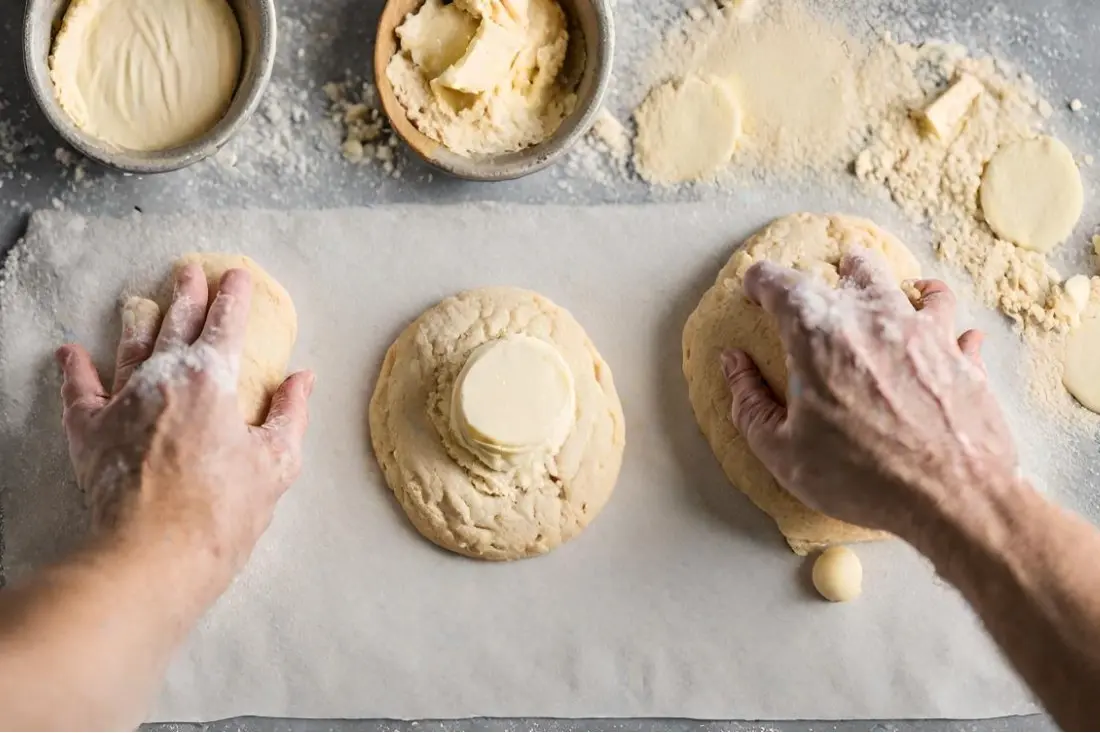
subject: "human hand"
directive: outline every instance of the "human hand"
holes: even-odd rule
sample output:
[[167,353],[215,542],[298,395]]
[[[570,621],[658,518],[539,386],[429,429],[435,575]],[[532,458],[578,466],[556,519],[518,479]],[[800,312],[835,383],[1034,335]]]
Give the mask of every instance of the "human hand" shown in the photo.
[[245,270],[227,272],[207,313],[209,294],[205,274],[193,264],[179,271],[172,300],[161,326],[159,309],[154,302],[132,297],[122,308],[123,333],[118,347],[116,371],[111,392],[105,390],[86,350],[78,346],[63,346],[56,355],[63,374],[63,423],[77,480],[91,507],[95,531],[167,533],[224,561],[229,576],[241,568],[271,519],[276,502],[300,473],[302,440],[308,423],[308,400],[315,377],[308,371],[289,376],[274,396],[265,425],[248,427],[237,406],[237,381],[251,299],[251,276]]
[[757,263],[745,274],[745,294],[777,320],[780,336],[788,355],[789,386],[785,405],[776,398],[747,352],[731,349],[722,355],[722,367],[732,394],[732,418],[754,452],[782,486],[808,506],[837,519],[906,535],[928,506],[954,507],[967,502],[967,490],[987,483],[990,476],[1012,476],[1017,464],[1013,440],[987,382],[980,355],[981,333],[969,330],[956,340],[954,328],[955,297],[943,282],[928,280],[915,283],[921,299],[916,308],[897,285],[884,261],[874,252],[860,251],[847,255],[840,264],[841,281],[836,291],[799,273],[768,262]]

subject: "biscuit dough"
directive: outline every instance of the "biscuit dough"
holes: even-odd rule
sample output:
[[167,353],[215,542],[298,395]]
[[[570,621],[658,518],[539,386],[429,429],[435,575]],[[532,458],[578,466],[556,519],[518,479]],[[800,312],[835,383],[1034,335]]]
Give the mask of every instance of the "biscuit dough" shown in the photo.
[[51,76],[60,105],[78,127],[97,139],[121,148],[142,151],[166,150],[188,143],[212,128],[223,116],[231,103],[241,70],[242,38],[234,12],[225,0],[74,0],[66,13],[50,58]]
[[291,297],[281,285],[253,260],[242,255],[209,253],[193,253],[182,256],[175,264],[173,275],[186,265],[196,263],[202,267],[207,277],[211,304],[215,296],[221,278],[229,269],[246,269],[252,274],[253,293],[239,375],[238,395],[241,412],[250,425],[261,425],[266,418],[271,397],[283,382],[297,336],[297,314]]
[[812,580],[816,590],[826,599],[833,602],[848,602],[860,597],[862,590],[862,565],[857,555],[847,547],[837,546],[828,548],[815,560],[812,571]]
[[[429,309],[405,329],[387,352],[370,406],[370,430],[374,451],[387,481],[414,526],[424,536],[441,547],[469,557],[491,560],[509,560],[545,554],[582,531],[608,502],[618,476],[625,442],[624,418],[610,370],[581,327],[568,312],[538,294],[514,288],[489,288],[461,293]],[[575,420],[560,449],[524,465],[489,466],[456,437],[451,421],[455,382],[473,352],[489,342],[513,337],[531,337],[552,346],[565,361],[575,380]]]
[[672,184],[711,178],[729,162],[742,135],[742,114],[732,89],[719,79],[690,76],[678,82],[669,82],[653,89],[635,113],[638,130],[636,145],[636,168],[645,179],[653,183]]
[[452,398],[451,423],[452,432],[469,450],[492,467],[503,467],[544,460],[558,451],[572,429],[576,411],[575,384],[571,370],[555,347],[539,339],[527,336],[510,336],[483,344],[472,352],[455,382]]
[[427,0],[396,29],[401,47],[388,63],[386,74],[410,121],[424,134],[461,155],[493,155],[517,151],[548,139],[575,107],[576,95],[561,80],[569,39],[565,14],[554,0],[455,0],[447,5],[440,0]]
[[730,481],[750,498],[754,504],[774,519],[792,549],[800,555],[830,545],[886,538],[884,533],[847,524],[813,511],[783,490],[750,449],[731,421],[731,399],[720,365],[720,353],[727,347],[738,347],[748,351],[777,395],[785,396],[787,381],[786,357],[773,319],[747,300],[742,289],[744,274],[753,263],[766,259],[803,271],[834,286],[840,279],[836,268],[842,256],[855,246],[878,251],[884,254],[899,282],[920,277],[920,265],[902,243],[867,220],[837,215],[826,216],[804,213],[778,219],[752,237],[734,253],[687,322],[683,335],[683,367],[695,416]]
[[1081,322],[1067,337],[1063,373],[1063,384],[1081,405],[1093,412],[1100,414],[1100,278],[1093,278],[1087,283]]
[[989,162],[982,177],[980,197],[984,218],[997,235],[1025,249],[1046,254],[1069,237],[1081,216],[1083,207],[1083,188],[1079,171],[1070,150],[1056,138],[1041,137],[1005,145],[999,149]]

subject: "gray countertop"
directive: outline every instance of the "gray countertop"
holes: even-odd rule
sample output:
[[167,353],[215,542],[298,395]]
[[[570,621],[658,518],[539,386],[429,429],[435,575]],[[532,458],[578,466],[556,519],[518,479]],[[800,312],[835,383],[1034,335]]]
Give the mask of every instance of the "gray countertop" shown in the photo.
[[[86,214],[121,215],[134,211],[173,212],[230,207],[313,208],[406,202],[517,201],[532,203],[633,203],[705,195],[698,192],[659,193],[581,157],[525,179],[505,184],[478,184],[447,179],[399,152],[400,179],[387,175],[379,164],[353,165],[339,156],[339,128],[328,118],[324,82],[370,78],[374,27],[382,0],[284,0],[281,5],[279,56],[266,103],[248,128],[215,159],[181,172],[155,177],[134,177],[100,169],[69,154],[34,106],[23,76],[20,38],[23,5],[15,0],[0,3],[0,254],[6,251],[20,235],[32,209],[63,208]],[[898,15],[897,34],[946,38],[977,44],[1027,65],[1053,103],[1079,96],[1089,108],[1100,108],[1100,5],[1093,0],[971,0],[849,0],[841,4],[872,8],[876,19]],[[545,719],[436,721],[313,721],[242,718],[203,725],[157,725],[154,730],[506,730],[559,731],[592,729],[693,731],[728,730],[1052,730],[1050,719],[1034,716],[983,721],[890,721],[763,723],[674,720],[549,720]],[[687,0],[618,0],[618,73],[609,105],[622,117],[639,98],[640,87],[629,62],[657,42],[664,20],[687,7]],[[1066,133],[1077,142],[1094,139],[1100,129],[1085,112]]]

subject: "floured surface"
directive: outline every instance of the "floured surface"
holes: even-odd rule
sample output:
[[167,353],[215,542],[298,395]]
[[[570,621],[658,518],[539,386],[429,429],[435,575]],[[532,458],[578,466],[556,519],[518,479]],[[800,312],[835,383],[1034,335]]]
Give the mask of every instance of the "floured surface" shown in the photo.
[[[843,607],[827,605],[812,592],[803,563],[788,550],[771,521],[729,486],[693,420],[680,367],[680,334],[686,319],[738,241],[773,217],[805,207],[786,195],[746,199],[752,219],[719,205],[575,208],[397,207],[313,213],[238,212],[169,219],[86,220],[57,213],[36,214],[17,280],[0,287],[0,500],[4,513],[5,569],[14,579],[71,541],[82,515],[58,427],[58,387],[49,352],[66,337],[89,343],[101,364],[108,364],[118,323],[112,315],[120,291],[157,282],[182,251],[236,249],[255,258],[291,292],[299,311],[300,336],[292,366],[319,370],[304,476],[285,499],[246,572],[204,620],[176,661],[154,717],[160,720],[208,720],[246,713],[288,717],[655,716],[734,719],[986,717],[1036,710],[963,604],[912,551],[893,541],[857,549],[864,566],[864,597]],[[544,558],[500,565],[475,562],[440,551],[415,534],[386,487],[369,449],[366,406],[386,349],[403,327],[431,304],[460,289],[504,283],[537,290],[575,314],[614,371],[630,436],[620,482],[610,503],[585,534]],[[993,316],[963,306],[965,318],[994,331],[987,346],[990,368],[1021,442],[1026,468],[1060,499],[1100,517],[1089,498],[1062,492],[1098,483],[1093,434],[1052,438],[1060,428],[1025,404],[1015,337]],[[927,275],[940,273],[925,242],[911,242]],[[904,235],[897,222],[875,216],[879,223]]]

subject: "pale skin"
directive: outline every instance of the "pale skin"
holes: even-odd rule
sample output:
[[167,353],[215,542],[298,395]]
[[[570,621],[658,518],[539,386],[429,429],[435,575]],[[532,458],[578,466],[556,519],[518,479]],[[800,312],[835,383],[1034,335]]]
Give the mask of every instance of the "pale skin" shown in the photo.
[[[791,383],[784,401],[773,394],[746,353],[732,349],[723,356],[735,423],[778,480],[805,503],[837,518],[889,531],[916,546],[974,606],[992,635],[1059,722],[1067,728],[1095,727],[1100,709],[1100,574],[1090,571],[1100,553],[1100,536],[1091,526],[1045,501],[1018,474],[1015,448],[980,363],[980,333],[954,335],[954,298],[942,282],[919,282],[920,302],[915,307],[890,281],[884,264],[865,252],[844,259],[841,289],[831,292],[792,271],[763,263],[748,272],[745,292],[776,318],[789,355]],[[248,428],[237,409],[233,368],[242,345],[250,283],[243,270],[227,274],[207,314],[209,295],[200,270],[184,269],[163,325],[147,301],[128,303],[113,387],[105,389],[84,349],[68,345],[57,352],[64,378],[64,425],[78,482],[90,499],[96,529],[90,542],[73,556],[0,596],[0,728],[128,728],[143,721],[174,649],[245,563],[271,518],[276,502],[298,473],[312,374],[294,374],[278,390],[264,427]],[[821,317],[822,298],[834,316]]]

